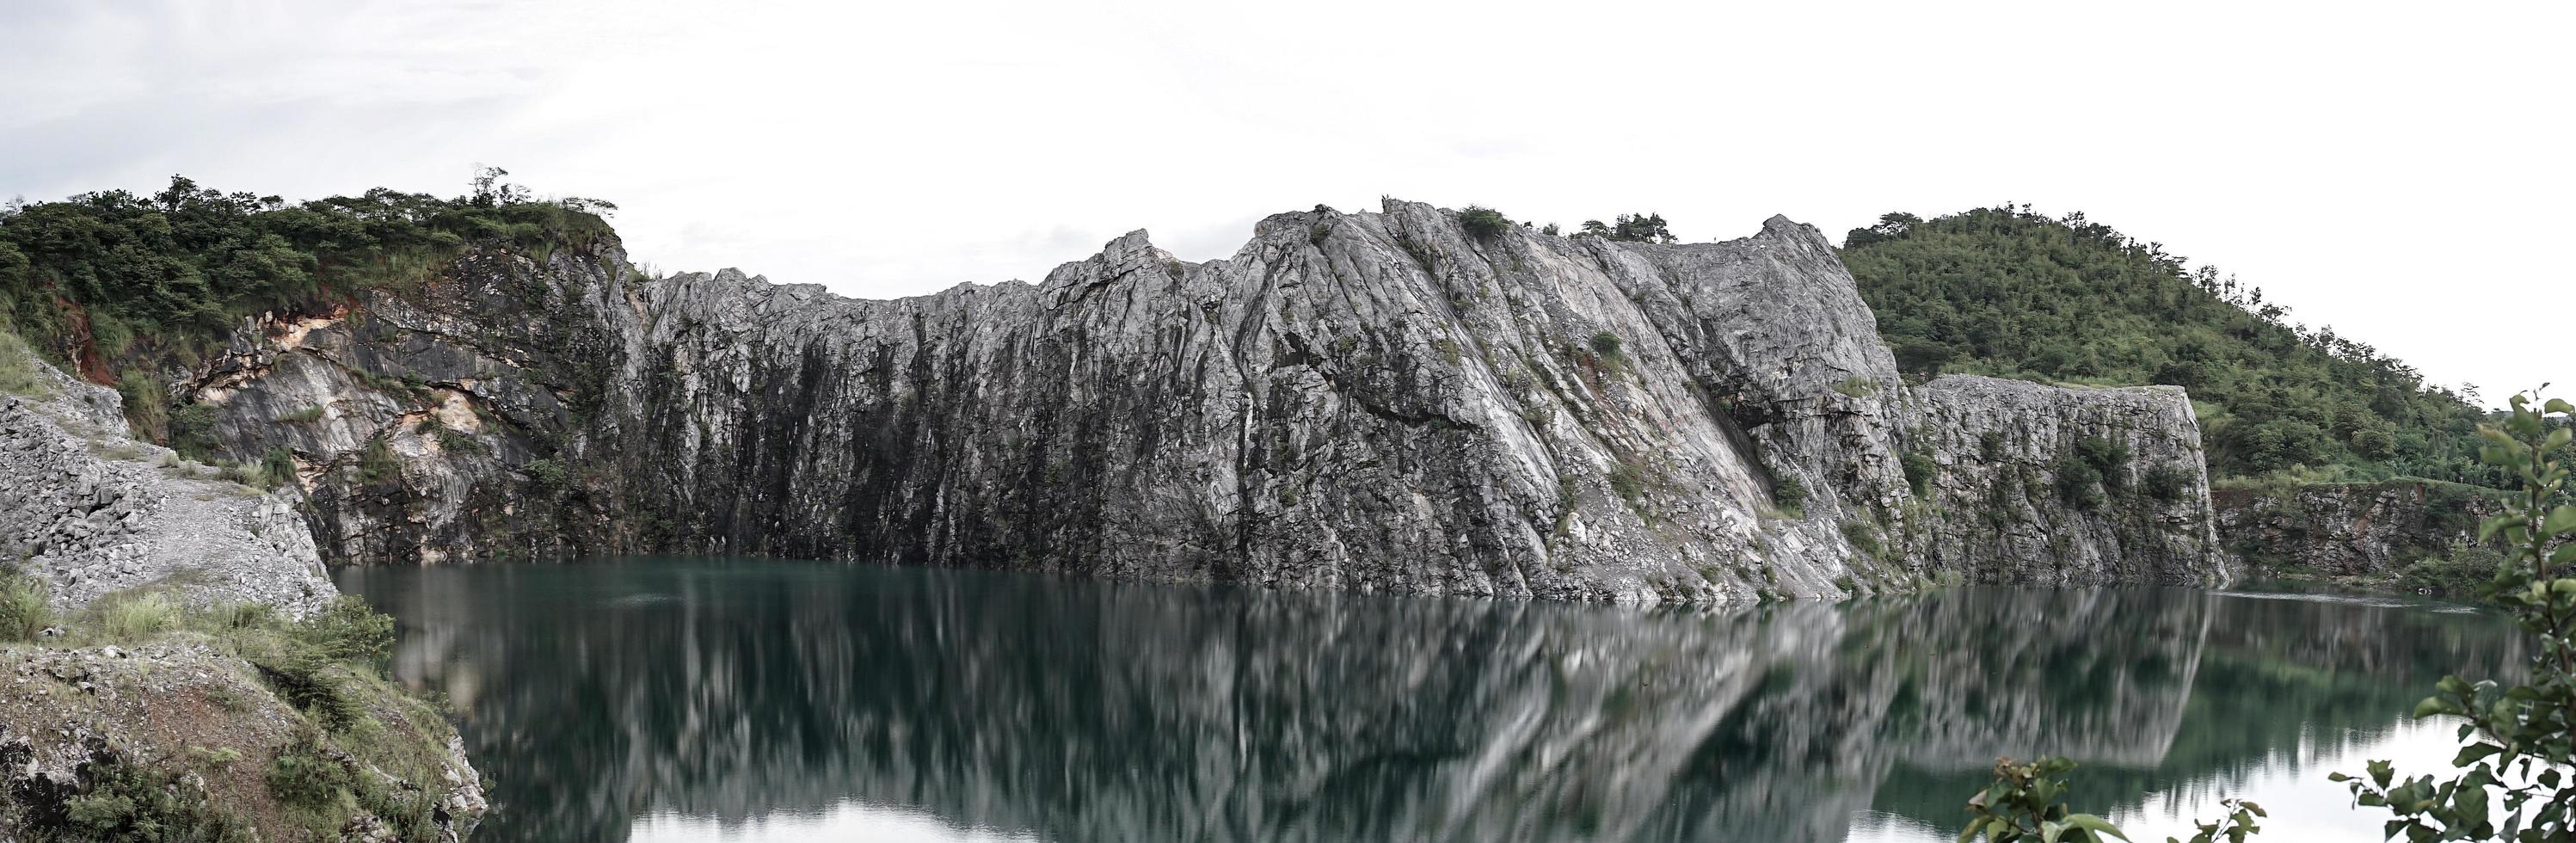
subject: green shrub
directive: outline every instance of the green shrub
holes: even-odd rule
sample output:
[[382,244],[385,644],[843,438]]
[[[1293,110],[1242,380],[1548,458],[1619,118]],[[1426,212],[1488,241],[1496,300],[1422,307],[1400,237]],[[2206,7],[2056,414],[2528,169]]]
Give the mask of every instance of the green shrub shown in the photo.
[[140,640],[174,628],[179,621],[181,608],[175,600],[162,591],[107,601],[101,610],[101,628],[108,639],[127,641]]
[[2142,479],[2143,490],[2153,499],[2169,502],[2181,500],[2193,485],[2188,471],[2170,464],[2163,464],[2152,467],[2145,472]]
[[2446,553],[2415,561],[2396,573],[2395,586],[2406,591],[2452,596],[2474,596],[2478,588],[2493,580],[2507,561],[2501,552],[2490,546],[2460,541],[2450,546]]
[[55,615],[48,599],[48,589],[42,581],[32,576],[13,573],[0,577],[0,640],[19,641],[34,641],[44,629],[55,624]]
[[1938,465],[1932,457],[1919,451],[1910,451],[1900,456],[1900,463],[1904,477],[1913,494],[1919,497],[1929,494],[1933,482],[1938,476]]
[[1773,495],[1775,503],[1785,513],[1794,517],[1803,515],[1803,506],[1809,496],[1809,490],[1797,476],[1784,472],[1775,474],[1773,485]]
[[169,440],[169,415],[168,396],[162,384],[155,378],[139,370],[127,369],[118,379],[116,388],[122,400],[122,410],[130,426],[141,436],[154,442],[165,443]]
[[283,446],[269,448],[255,472],[256,484],[265,488],[277,488],[296,483],[299,478],[298,467],[292,451]]
[[34,840],[159,841],[163,843],[246,843],[254,838],[250,826],[236,816],[205,801],[200,790],[183,785],[177,773],[147,768],[111,756],[81,765],[78,776],[79,792],[65,800],[61,829],[45,828],[42,822],[24,830]]
[[171,411],[167,446],[193,459],[209,462],[218,449],[216,433],[217,415],[214,406],[200,403],[188,403]]
[[1615,334],[1607,330],[1596,333],[1589,339],[1588,345],[1595,354],[1606,360],[1616,360],[1622,358],[1624,342]]
[[380,435],[370,439],[358,462],[359,476],[362,482],[371,486],[387,484],[399,480],[402,475],[402,463],[392,454],[387,438]]
[[2115,491],[2125,487],[2127,478],[2126,465],[2131,455],[2130,447],[2125,443],[2095,436],[2087,436],[2078,440],[2075,449],[2076,456],[2093,469],[2100,483],[2107,489]]
[[529,462],[522,467],[522,471],[538,489],[549,492],[557,492],[569,487],[569,474],[558,461],[551,458],[540,458]]
[[275,421],[283,423],[309,423],[319,420],[327,410],[323,406],[315,405],[277,417]]
[[358,782],[346,765],[331,757],[321,736],[308,730],[298,733],[288,745],[282,748],[265,778],[271,792],[281,803],[300,808],[318,809],[344,805],[353,800],[352,791]]
[[377,612],[362,598],[352,595],[343,595],[330,603],[324,610],[302,621],[297,628],[298,637],[327,658],[363,664],[377,664],[389,657],[395,638],[395,620],[391,616]]
[[335,731],[347,729],[365,716],[364,705],[345,687],[346,679],[337,663],[316,649],[296,647],[280,655],[257,658],[250,660],[281,698],[293,706],[305,711],[324,726]]
[[1857,520],[1845,520],[1839,526],[1842,535],[1853,548],[1864,555],[1874,558],[1884,558],[1886,549],[1877,530],[1865,522]]
[[0,330],[0,392],[24,396],[41,398],[50,393],[49,380],[36,369],[40,364],[33,350],[14,332]]
[[1490,238],[1509,229],[1512,224],[1508,218],[1493,209],[1471,205],[1459,213],[1460,224],[1471,235],[1480,239]]
[[1613,491],[1633,505],[1641,499],[1647,488],[1647,474],[1644,468],[1632,462],[1622,461],[1612,466],[1606,477]]
[[2106,501],[2102,489],[2104,476],[2093,464],[2077,455],[2069,455],[2059,460],[2055,467],[2054,478],[2055,491],[2062,502],[2077,509],[2087,511],[2098,509]]
[[1881,387],[1875,380],[1854,375],[1839,382],[1833,386],[1834,391],[1847,397],[1856,398],[1868,397],[1877,393]]

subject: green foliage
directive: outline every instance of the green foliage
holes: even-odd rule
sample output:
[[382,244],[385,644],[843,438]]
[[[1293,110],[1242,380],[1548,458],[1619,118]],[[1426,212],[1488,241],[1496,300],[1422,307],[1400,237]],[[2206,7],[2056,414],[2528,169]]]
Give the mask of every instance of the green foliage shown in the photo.
[[256,839],[252,827],[232,814],[207,802],[197,790],[182,784],[179,774],[144,767],[112,756],[94,758],[79,767],[79,792],[65,800],[60,827],[41,822],[22,830],[34,840],[144,841],[148,843],[244,843]]
[[2004,206],[1925,220],[1906,214],[1888,214],[1876,226],[1851,231],[1842,252],[1902,369],[1911,374],[1970,372],[2045,381],[2181,385],[2207,408],[2200,421],[2213,479],[2246,477],[2305,466],[2347,465],[2368,480],[2401,475],[2494,486],[2507,479],[2476,461],[2476,425],[2484,418],[2471,393],[2427,385],[2415,370],[2333,330],[2289,323],[2286,308],[2211,268],[2187,269],[2185,259],[2074,214],[2059,220]]
[[570,479],[568,471],[554,458],[540,458],[527,463],[521,468],[533,486],[548,492],[559,492],[568,487]]
[[108,600],[100,611],[101,628],[108,639],[128,641],[140,640],[174,628],[179,620],[181,606],[164,591]]
[[2106,500],[2103,490],[2105,476],[2094,464],[2081,456],[2070,454],[2057,462],[2054,468],[2054,489],[2062,502],[2079,510],[2090,511],[2098,509]]
[[362,664],[379,664],[389,657],[395,637],[395,620],[390,616],[374,611],[363,599],[353,595],[343,595],[330,603],[326,608],[301,622],[299,631],[301,639],[326,658]]
[[2089,436],[2078,439],[2074,453],[2100,476],[2100,481],[2106,489],[2119,490],[2126,486],[2127,473],[2125,468],[2131,454],[2128,444],[2100,437]]
[[1481,206],[1470,206],[1460,212],[1459,217],[1460,224],[1471,235],[1480,239],[1485,239],[1501,233],[1509,228],[1513,222],[1497,211]]
[[276,693],[289,704],[305,711],[326,727],[336,731],[351,728],[366,712],[346,684],[350,679],[346,671],[312,648],[290,647],[280,654],[251,660]]
[[2170,464],[2161,464],[2149,468],[2142,477],[2143,490],[2150,497],[2158,501],[2171,502],[2183,499],[2193,485],[2186,470]]
[[1640,501],[1647,488],[1647,473],[1644,468],[1634,462],[1622,461],[1613,465],[1607,475],[1608,482],[1614,492],[1633,505]]
[[2498,549],[2482,544],[2460,541],[2454,543],[2443,553],[2417,560],[2398,571],[2394,585],[2401,590],[2450,596],[2476,596],[2479,587],[2492,581],[2504,566],[2507,558]]
[[[2065,801],[2068,788],[2064,777],[2077,765],[2064,757],[2045,757],[2024,764],[2009,758],[1998,759],[1994,769],[1995,781],[1971,799],[1967,808],[1972,817],[1957,838],[1961,843],[1982,838],[1990,843],[2099,843],[2106,840],[2130,840],[2122,830],[2098,815],[2071,812]],[[2259,830],[2255,820],[2267,814],[2258,804],[2233,798],[2220,800],[2226,813],[2216,821],[2196,823],[2198,830],[2188,843],[2240,843]],[[2169,837],[2167,843],[2185,843]]]
[[1642,214],[1622,214],[1617,216],[1614,224],[1605,224],[1599,220],[1586,220],[1576,236],[1588,236],[1620,241],[1670,244],[1678,241],[1670,232],[1667,223],[1658,213]]
[[[482,441],[469,433],[442,425],[437,425],[434,434],[442,449],[447,452],[463,454],[479,454],[487,450]],[[1456,347],[1455,343],[1448,343],[1449,353],[1454,356]]]
[[359,460],[358,467],[361,481],[369,485],[383,485],[400,479],[402,464],[392,453],[386,436],[380,435],[370,439]]
[[281,802],[291,806],[310,809],[336,806],[348,797],[358,781],[347,766],[331,756],[322,736],[309,730],[298,732],[289,745],[281,749],[266,778],[271,793]]
[[326,411],[323,406],[315,405],[279,416],[274,420],[281,423],[309,423],[319,420]]
[[1587,340],[1589,348],[1597,355],[1606,360],[1617,360],[1622,357],[1624,344],[1621,338],[1614,333],[1604,330],[1597,333]]
[[2518,394],[2512,397],[2510,417],[2481,427],[2481,459],[2520,481],[2523,491],[2510,509],[2480,524],[2479,541],[2501,537],[2509,550],[2481,594],[2511,615],[2535,640],[2530,684],[2507,686],[2449,675],[2417,709],[2417,716],[2447,715],[2467,721],[2458,728],[2463,747],[2452,762],[2457,774],[2440,780],[2425,774],[2399,783],[2391,762],[2370,761],[2363,777],[2337,773],[2331,778],[2347,784],[2359,805],[2387,808],[2394,816],[2387,829],[2411,840],[2511,839],[2531,842],[2576,838],[2576,787],[2567,787],[2567,772],[2576,761],[2576,575],[2576,496],[2569,491],[2573,404]]
[[215,427],[216,417],[214,406],[190,402],[171,411],[166,445],[182,454],[202,461],[210,458],[216,449]]
[[1919,497],[1929,495],[1933,481],[1937,479],[1939,472],[1937,463],[1930,455],[1919,451],[1908,451],[1900,456],[1900,464],[1907,483],[1915,496]]
[[268,449],[258,466],[254,484],[266,488],[278,488],[294,483],[298,480],[298,468],[292,451],[282,445]]
[[1881,389],[1877,382],[1868,378],[1855,376],[1844,379],[1833,386],[1834,391],[1847,397],[1860,398],[1876,394]]
[[1855,520],[1845,520],[1839,526],[1840,531],[1848,543],[1864,555],[1874,558],[1884,558],[1887,550],[1877,530],[1866,522]]
[[525,251],[591,246],[607,236],[608,203],[576,198],[542,200],[486,170],[466,197],[445,198],[382,189],[290,205],[278,197],[216,191],[175,175],[166,190],[147,196],[119,189],[0,210],[0,317],[54,361],[94,360],[114,371],[161,368],[149,363],[193,363],[217,347],[241,318],[267,311],[317,310],[364,287],[415,281],[471,243],[490,242]]
[[116,386],[122,400],[123,412],[130,426],[139,434],[155,442],[167,442],[168,436],[169,410],[167,392],[159,380],[138,370],[128,369],[120,377]]
[[1773,485],[1773,495],[1775,503],[1785,513],[1794,517],[1803,515],[1803,507],[1809,496],[1809,490],[1797,476],[1782,472],[1775,475]]
[[2064,802],[2066,782],[2060,777],[2075,767],[2074,761],[2052,756],[2027,763],[2000,758],[1994,767],[1995,781],[1971,799],[1967,806],[1972,818],[1958,840],[1964,842],[1981,837],[1990,843],[2059,843],[2066,840],[2087,843],[2128,838],[2109,822],[2095,815],[2070,812]]
[[45,628],[55,624],[55,614],[48,600],[47,588],[40,579],[21,573],[13,572],[0,576],[0,641],[34,641]]
[[37,369],[37,359],[33,350],[14,332],[0,329],[0,393],[40,398],[50,393],[48,382]]

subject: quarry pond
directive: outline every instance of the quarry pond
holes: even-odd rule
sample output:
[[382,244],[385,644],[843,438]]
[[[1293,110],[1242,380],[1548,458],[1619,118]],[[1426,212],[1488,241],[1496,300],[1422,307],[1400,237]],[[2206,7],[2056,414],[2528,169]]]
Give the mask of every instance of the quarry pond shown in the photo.
[[2451,725],[2406,717],[2443,673],[2497,677],[2523,662],[2522,638],[2500,616],[2441,602],[2261,590],[1958,588],[1839,604],[1797,602],[1696,609],[1396,597],[1107,582],[1033,574],[735,559],[696,558],[343,570],[338,584],[400,619],[394,675],[451,700],[471,759],[497,786],[477,840],[1274,841],[1949,840],[1994,757],[2060,753],[2080,760],[2073,802],[2109,812],[2138,839],[2163,839],[2228,795],[2262,802],[2276,830],[2301,840],[2378,840],[2380,815],[2355,809],[2326,775],[2392,757],[2401,772],[2441,770],[2454,750]]

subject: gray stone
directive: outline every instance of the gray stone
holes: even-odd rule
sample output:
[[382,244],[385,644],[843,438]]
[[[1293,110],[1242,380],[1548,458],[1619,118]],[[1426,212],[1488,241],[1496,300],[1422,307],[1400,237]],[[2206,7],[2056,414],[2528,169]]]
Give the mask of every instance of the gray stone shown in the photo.
[[[931,296],[868,302],[726,272],[644,278],[612,241],[535,257],[490,248],[471,251],[434,283],[371,292],[352,314],[294,317],[249,325],[187,388],[220,410],[217,435],[239,460],[286,448],[304,471],[312,530],[334,563],[432,562],[647,552],[707,552],[1076,572],[1128,578],[1440,594],[1640,601],[1843,596],[1951,573],[2049,581],[2197,581],[2226,574],[2211,545],[2196,429],[2182,393],[1943,381],[1917,391],[1902,383],[1852,280],[1818,231],[1776,216],[1752,237],[1719,244],[1662,245],[1548,236],[1521,227],[1476,237],[1449,210],[1391,200],[1380,213],[1298,212],[1267,217],[1232,259],[1186,264],[1133,233],[1033,284],[962,285]],[[2054,465],[2087,436],[2129,441],[2141,462],[2184,473],[2185,496],[2080,511],[2050,495],[2015,493],[2007,503],[2024,520],[1990,530],[1974,499],[1994,475]],[[1900,466],[1908,446],[1936,453],[1945,476],[1918,500]],[[1986,430],[2015,442],[1991,460],[1974,445]]]

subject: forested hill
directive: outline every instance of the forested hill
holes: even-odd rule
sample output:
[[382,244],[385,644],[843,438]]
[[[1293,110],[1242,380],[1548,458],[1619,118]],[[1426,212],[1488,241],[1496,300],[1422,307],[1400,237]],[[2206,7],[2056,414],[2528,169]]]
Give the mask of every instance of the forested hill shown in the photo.
[[2210,267],[2187,269],[2184,258],[2075,214],[2056,220],[2020,207],[1978,209],[1928,220],[1902,213],[1885,214],[1878,225],[1849,231],[1842,252],[1900,365],[1910,375],[1961,372],[2097,385],[2180,384],[2196,399],[2213,477],[2242,478],[2276,473],[2311,480],[2411,476],[2492,485],[2502,482],[2477,462],[2475,426],[2484,414],[2460,393],[2426,383],[2414,369],[2334,330],[2289,323],[2289,309]]

